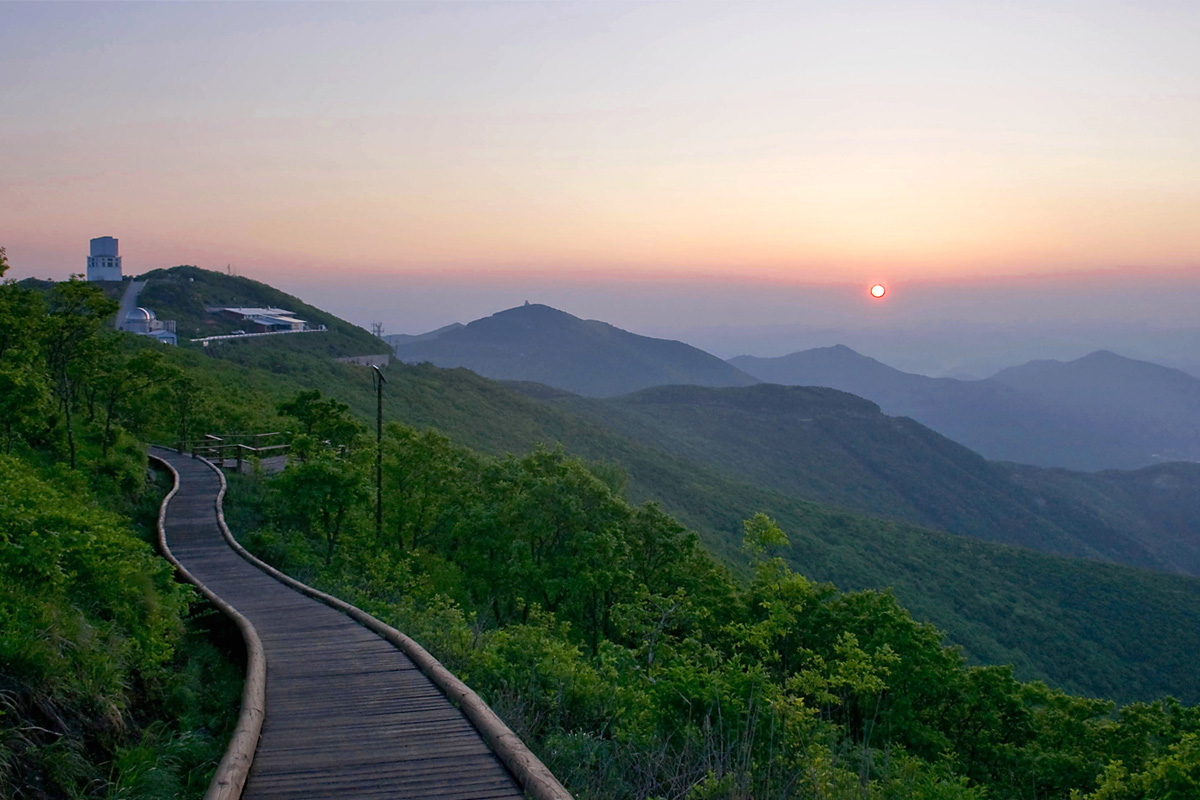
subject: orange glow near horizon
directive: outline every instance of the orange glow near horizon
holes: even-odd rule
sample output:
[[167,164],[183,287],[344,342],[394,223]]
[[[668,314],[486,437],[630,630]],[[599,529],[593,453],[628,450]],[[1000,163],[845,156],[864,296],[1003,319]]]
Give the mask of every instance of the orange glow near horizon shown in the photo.
[[0,3],[0,71],[14,75],[0,135],[0,234],[16,276],[62,277],[82,270],[88,238],[117,236],[128,273],[188,263],[273,279],[284,275],[347,281],[382,276],[465,284],[478,280],[661,284],[693,282],[843,286],[856,295],[883,275],[910,300],[915,282],[963,283],[1143,266],[1142,277],[1180,270],[1190,286],[1200,265],[1200,115],[1193,97],[1200,74],[1192,37],[1200,12],[1182,9],[1160,17],[1114,6],[1069,16],[1001,3],[954,4],[938,1],[897,12],[883,4],[845,5],[706,3],[680,14],[674,4],[375,4],[75,6]]

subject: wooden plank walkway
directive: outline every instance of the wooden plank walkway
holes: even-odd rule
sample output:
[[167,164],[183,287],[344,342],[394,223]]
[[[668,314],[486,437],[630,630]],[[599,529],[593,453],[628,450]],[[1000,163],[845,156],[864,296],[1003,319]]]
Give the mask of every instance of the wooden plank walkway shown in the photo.
[[166,508],[165,529],[171,552],[193,576],[248,619],[257,631],[266,655],[266,711],[260,739],[242,796],[250,800],[281,800],[295,798],[433,798],[471,800],[525,797],[514,778],[483,740],[477,730],[408,657],[390,643],[337,610],[297,592],[252,565],[227,545],[218,525],[215,504],[221,481],[212,468],[190,457],[154,447],[153,454],[171,464],[180,475],[179,489]]

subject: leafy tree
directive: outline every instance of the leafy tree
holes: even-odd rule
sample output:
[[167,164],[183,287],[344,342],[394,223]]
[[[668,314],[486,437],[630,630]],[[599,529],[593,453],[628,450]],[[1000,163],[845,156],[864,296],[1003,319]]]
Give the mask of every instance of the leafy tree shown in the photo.
[[[42,426],[47,416],[49,389],[42,365],[41,338],[45,323],[45,304],[41,296],[7,280],[0,280],[0,425],[2,429],[4,453],[10,453],[15,442],[32,434],[35,427]],[[0,248],[0,279],[9,267],[3,248]]]
[[324,562],[327,567],[331,563],[336,545],[347,524],[368,497],[361,470],[357,464],[329,453],[318,453],[304,462],[294,463],[279,476],[274,483],[277,513],[280,522],[321,538],[325,544]]
[[[115,436],[113,425],[126,411],[131,416],[134,409],[126,409],[130,401],[155,386],[173,380],[183,380],[179,369],[168,364],[163,353],[159,349],[143,348],[130,355],[114,348],[101,354],[98,359],[96,385],[103,415],[102,452],[106,456]],[[179,398],[181,402],[191,403],[190,395],[194,393],[194,385],[185,385],[184,389],[189,395],[189,399]],[[182,440],[186,441],[186,423],[182,423],[180,432]]]
[[334,447],[348,446],[364,429],[349,413],[349,405],[331,398],[324,398],[319,389],[299,391],[292,399],[279,404],[278,411],[282,415],[294,418],[299,422],[304,435],[329,444]]
[[70,280],[56,284],[49,296],[49,311],[46,328],[46,351],[55,395],[64,414],[69,451],[69,462],[72,469],[76,468],[76,444],[72,412],[77,396],[78,373],[92,362],[103,346],[99,332],[110,316],[116,312],[118,304],[106,298],[101,290],[83,281],[79,275],[73,275]]
[[535,603],[586,634],[594,654],[602,637],[612,631],[611,607],[613,594],[627,578],[627,554],[619,533],[628,508],[577,459],[568,458],[561,449],[539,449],[521,459],[510,459],[500,463],[486,477],[494,503],[484,511],[484,527],[490,534],[489,557],[477,563],[509,590],[515,614],[525,622]]
[[433,430],[423,432],[393,424],[387,430],[383,468],[384,489],[387,497],[384,524],[389,538],[380,545],[393,545],[401,550],[429,547],[441,553],[453,553],[461,544],[456,537],[460,519],[468,506],[479,501],[478,481],[472,481],[472,474],[478,474],[478,466],[471,453],[452,444],[449,439]]
[[1192,733],[1186,733],[1180,740],[1169,745],[1166,753],[1150,760],[1139,771],[1133,772],[1121,761],[1115,761],[1106,767],[1096,792],[1088,794],[1085,798],[1077,792],[1072,793],[1072,799],[1095,800],[1192,800],[1200,787],[1200,737]]
[[192,438],[194,421],[197,407],[203,400],[198,382],[190,374],[184,373],[177,376],[169,385],[168,399],[175,423],[176,439],[180,450],[185,449]]
[[752,517],[746,520],[743,525],[744,532],[743,549],[754,558],[767,554],[771,557],[777,557],[778,552],[788,546],[788,540],[786,536],[776,523],[766,513],[758,512]]

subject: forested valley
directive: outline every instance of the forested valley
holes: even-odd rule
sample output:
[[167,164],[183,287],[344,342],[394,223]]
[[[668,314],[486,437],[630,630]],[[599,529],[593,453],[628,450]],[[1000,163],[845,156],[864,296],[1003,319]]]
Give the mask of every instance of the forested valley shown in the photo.
[[[377,531],[374,516],[375,442],[365,370],[331,363],[316,341],[254,344],[227,358],[167,348],[110,330],[113,304],[91,285],[74,280],[36,290],[5,282],[0,291],[0,687],[0,795],[16,797],[164,797],[201,795],[236,714],[241,665],[235,638],[153,552],[151,533],[164,486],[146,469],[144,442],[171,444],[209,432],[290,431],[291,463],[280,475],[232,475],[225,509],[235,534],[255,553],[304,581],[344,598],[410,634],[480,693],[579,798],[1194,798],[1200,786],[1200,709],[1164,696],[1117,704],[1132,693],[1085,697],[1016,676],[1013,666],[968,656],[883,589],[844,591],[809,575],[796,557],[796,541],[836,537],[853,517],[823,510],[783,515],[767,506],[738,520],[737,542],[720,544],[665,511],[616,459],[583,458],[557,444],[481,449],[481,441],[511,436],[514,426],[446,390],[467,380],[452,374],[439,384],[418,368],[396,373],[448,408],[444,420],[466,420],[441,433],[412,411],[392,417],[383,435],[383,525]],[[1142,576],[1137,570],[1071,573],[1063,560],[1041,561],[1084,585],[1105,575]],[[928,533],[922,554],[953,553],[952,535]],[[870,521],[860,522],[880,542],[910,534]],[[367,387],[342,401],[325,393],[351,380]],[[1041,643],[1069,662],[1073,642]],[[976,543],[992,558],[1019,551]],[[1179,583],[1154,583],[1188,603]],[[503,403],[526,402],[495,389]]]

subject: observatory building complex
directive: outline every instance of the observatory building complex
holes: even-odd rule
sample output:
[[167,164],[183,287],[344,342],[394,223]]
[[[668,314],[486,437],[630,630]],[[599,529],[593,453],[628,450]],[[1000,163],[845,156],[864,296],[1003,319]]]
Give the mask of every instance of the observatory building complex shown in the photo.
[[138,307],[127,313],[119,329],[152,338],[164,344],[177,345],[176,320],[158,320],[154,312],[143,307]]
[[118,253],[118,239],[110,236],[97,237],[90,240],[90,254],[87,260],[86,281],[122,281],[121,258]]

